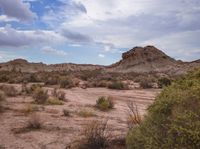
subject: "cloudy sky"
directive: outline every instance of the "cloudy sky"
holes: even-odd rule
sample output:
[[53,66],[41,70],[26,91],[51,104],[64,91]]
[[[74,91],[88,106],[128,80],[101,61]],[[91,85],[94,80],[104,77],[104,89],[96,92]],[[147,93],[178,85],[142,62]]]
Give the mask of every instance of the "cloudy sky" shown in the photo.
[[0,62],[18,58],[23,58],[32,62],[59,63],[67,62],[80,63],[85,63],[102,64],[107,65],[117,61],[121,58],[121,53],[133,47],[138,46],[153,45],[162,50],[172,57],[178,59],[189,61],[200,58],[200,0],[0,0]]

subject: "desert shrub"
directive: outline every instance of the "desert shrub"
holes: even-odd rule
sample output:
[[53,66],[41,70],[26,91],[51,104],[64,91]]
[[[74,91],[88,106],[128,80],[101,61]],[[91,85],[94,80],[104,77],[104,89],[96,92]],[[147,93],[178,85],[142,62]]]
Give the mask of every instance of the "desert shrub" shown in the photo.
[[70,115],[70,111],[66,109],[63,109],[63,115],[67,117],[71,116]]
[[128,86],[124,83],[120,81],[115,81],[110,84],[108,86],[109,89],[114,89],[123,90],[128,89]]
[[80,109],[82,110],[78,111],[78,115],[85,118],[90,117],[92,117],[96,115],[91,111],[87,109]]
[[60,82],[60,88],[70,88],[74,87],[74,84],[72,78],[68,77],[61,77]]
[[2,103],[6,98],[5,93],[2,91],[0,91],[0,112],[1,112],[3,108],[2,107]]
[[141,80],[139,83],[141,88],[145,89],[152,88],[153,87],[152,82],[151,82],[147,79],[143,79],[145,80]]
[[36,103],[41,104],[47,103],[46,102],[47,100],[49,96],[48,97],[47,91],[45,91],[41,88],[36,88],[33,94],[33,98],[34,98]]
[[28,114],[38,111],[39,109],[37,105],[28,104],[27,106],[26,104],[26,106],[23,110],[24,113]]
[[54,88],[53,92],[52,90],[52,96],[57,98],[62,101],[63,101],[67,100],[65,98],[65,92],[61,91],[58,91],[57,88]]
[[106,111],[110,109],[114,108],[114,103],[112,98],[110,97],[106,97],[102,96],[101,98],[100,96],[96,102],[96,107],[101,110],[104,111]]
[[109,145],[110,139],[111,141],[111,136],[107,128],[107,121],[99,122],[101,121],[92,121],[91,123],[87,125],[83,131],[83,137],[76,147],[78,149],[100,149],[107,148]]
[[41,129],[42,125],[42,123],[41,119],[39,115],[35,113],[36,114],[31,115],[31,116],[27,124],[27,128],[30,129]]
[[5,93],[2,91],[0,91],[0,102],[4,101],[6,98]]
[[130,101],[127,103],[128,109],[128,114],[127,123],[129,128],[132,128],[136,126],[136,125],[140,125],[142,121],[142,119],[138,109],[137,105],[134,101]]
[[52,97],[48,98],[46,103],[50,105],[63,105],[63,102],[57,98],[55,97]]
[[0,86],[0,90],[2,90],[7,96],[14,97],[18,95],[18,91],[16,90],[14,86],[5,85],[1,85],[3,86]]
[[161,93],[156,99],[154,103],[148,108],[148,114],[140,125],[134,128],[130,129],[126,139],[128,149],[142,149],[140,148],[147,149],[151,148],[158,149],[167,149],[171,148],[182,149],[195,149],[200,148],[200,107],[200,69],[182,78],[177,80],[169,86],[164,89]]
[[164,86],[169,86],[171,84],[171,80],[168,78],[165,77],[158,79],[158,87],[161,88],[166,87]]

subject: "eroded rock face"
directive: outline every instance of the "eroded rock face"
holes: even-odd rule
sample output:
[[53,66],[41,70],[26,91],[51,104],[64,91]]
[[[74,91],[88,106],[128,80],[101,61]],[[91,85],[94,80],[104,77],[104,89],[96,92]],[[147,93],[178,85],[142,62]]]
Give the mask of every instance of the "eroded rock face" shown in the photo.
[[158,73],[177,74],[182,74],[188,71],[188,69],[192,69],[195,67],[200,67],[200,63],[196,62],[187,63],[180,61],[178,61],[170,57],[160,50],[153,46],[148,46],[144,47],[136,47],[122,54],[122,60],[112,65],[107,69],[108,71],[123,72],[128,72],[147,73]]

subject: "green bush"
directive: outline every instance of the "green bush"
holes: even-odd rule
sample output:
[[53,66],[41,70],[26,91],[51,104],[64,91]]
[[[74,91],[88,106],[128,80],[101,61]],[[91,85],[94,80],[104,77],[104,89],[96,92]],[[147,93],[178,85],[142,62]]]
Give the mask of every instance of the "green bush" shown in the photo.
[[148,108],[148,114],[140,125],[134,128],[130,129],[126,139],[128,149],[147,149],[151,148],[156,149],[170,149],[174,148],[179,149],[196,149],[200,148],[200,86],[200,70],[198,70],[176,81],[170,86],[166,87],[162,92],[156,99],[154,103]]
[[33,94],[33,98],[34,98],[36,103],[41,104],[45,104],[49,96],[48,97],[47,91],[45,91],[41,88],[36,88]]
[[171,84],[171,80],[168,78],[165,77],[158,79],[158,87],[161,88],[166,87],[164,86],[169,86]]
[[122,82],[120,81],[115,81],[110,84],[108,86],[109,89],[114,89],[123,90],[128,89],[128,86]]
[[104,111],[106,111],[110,109],[114,108],[114,103],[112,98],[111,97],[107,97],[107,98],[103,96],[101,98],[100,96],[96,102],[96,107],[101,110]]

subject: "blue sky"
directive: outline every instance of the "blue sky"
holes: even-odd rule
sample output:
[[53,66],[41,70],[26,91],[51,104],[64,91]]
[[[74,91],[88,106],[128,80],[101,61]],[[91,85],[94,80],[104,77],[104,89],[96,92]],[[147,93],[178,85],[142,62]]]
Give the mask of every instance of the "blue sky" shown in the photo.
[[186,61],[192,61],[200,58],[200,0],[109,0],[0,0],[0,62],[11,60],[17,58],[23,58],[32,62],[57,63],[71,62],[76,63],[87,63],[108,65],[117,61],[121,58],[121,53],[136,46],[140,46],[153,45],[160,49],[172,57]]

